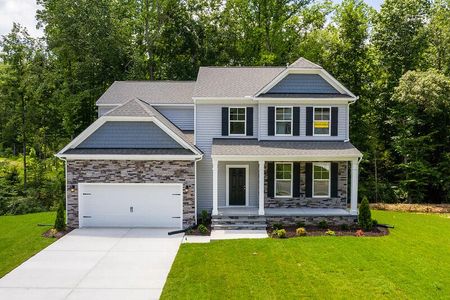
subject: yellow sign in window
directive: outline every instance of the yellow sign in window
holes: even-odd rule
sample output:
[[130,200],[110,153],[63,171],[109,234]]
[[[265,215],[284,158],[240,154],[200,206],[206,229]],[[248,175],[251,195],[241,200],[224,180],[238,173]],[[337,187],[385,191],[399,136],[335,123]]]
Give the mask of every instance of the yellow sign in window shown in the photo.
[[315,121],[314,123],[314,127],[317,128],[328,128],[329,126],[329,121]]

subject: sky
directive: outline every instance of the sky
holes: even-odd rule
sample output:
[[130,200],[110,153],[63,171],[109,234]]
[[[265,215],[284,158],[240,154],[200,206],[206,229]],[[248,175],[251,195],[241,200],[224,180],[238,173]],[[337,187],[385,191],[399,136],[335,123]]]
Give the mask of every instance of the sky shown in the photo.
[[[0,36],[5,35],[9,33],[12,27],[13,22],[19,23],[27,28],[28,32],[31,36],[38,37],[44,36],[43,35],[42,29],[36,29],[36,23],[35,14],[38,7],[35,0],[0,0]],[[384,0],[365,0],[368,4],[379,10],[381,4]],[[332,0],[336,3],[339,3],[343,0]]]

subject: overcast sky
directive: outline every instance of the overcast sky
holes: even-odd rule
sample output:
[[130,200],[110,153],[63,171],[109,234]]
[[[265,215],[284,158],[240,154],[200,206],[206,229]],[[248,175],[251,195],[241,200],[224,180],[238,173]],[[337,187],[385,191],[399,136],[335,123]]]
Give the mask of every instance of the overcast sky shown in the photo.
[[[13,22],[17,22],[24,26],[28,29],[29,34],[35,37],[39,37],[43,35],[42,30],[36,30],[36,23],[35,14],[38,7],[36,4],[36,0],[0,0],[0,36],[9,33],[12,27]],[[383,0],[364,0],[378,10]],[[332,0],[337,3],[341,2],[341,0]]]

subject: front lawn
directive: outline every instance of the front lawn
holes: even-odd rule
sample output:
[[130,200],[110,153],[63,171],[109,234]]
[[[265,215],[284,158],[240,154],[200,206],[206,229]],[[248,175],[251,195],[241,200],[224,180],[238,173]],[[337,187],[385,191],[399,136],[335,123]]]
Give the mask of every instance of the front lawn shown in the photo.
[[37,223],[46,224],[54,224],[55,214],[54,212],[46,212],[44,213],[39,213],[15,216],[0,216],[0,278],[19,265],[24,261],[38,252],[53,242],[55,239],[45,238],[40,235],[51,227],[38,227]]
[[381,237],[311,237],[282,240],[277,239],[216,241],[209,244],[182,244],[170,273],[162,294],[162,299],[248,299],[252,298],[267,299],[323,298],[344,299],[438,299],[449,298],[450,292],[450,215],[417,214],[397,212],[376,211],[372,214],[381,223],[387,223],[395,225],[389,236]]

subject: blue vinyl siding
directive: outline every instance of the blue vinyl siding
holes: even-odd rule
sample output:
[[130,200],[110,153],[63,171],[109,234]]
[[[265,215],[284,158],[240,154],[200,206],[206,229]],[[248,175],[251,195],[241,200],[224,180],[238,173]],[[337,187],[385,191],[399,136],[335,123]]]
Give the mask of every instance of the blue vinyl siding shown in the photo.
[[289,74],[266,93],[291,93],[298,94],[296,93],[317,94],[339,94],[339,92],[324,79],[320,75],[316,74]]
[[171,137],[167,135],[164,131],[152,122],[121,122],[111,121],[105,123],[80,144],[76,148],[130,148],[134,149],[147,148],[182,148],[180,144]]
[[169,120],[182,130],[194,130],[194,106],[155,106],[156,109]]

